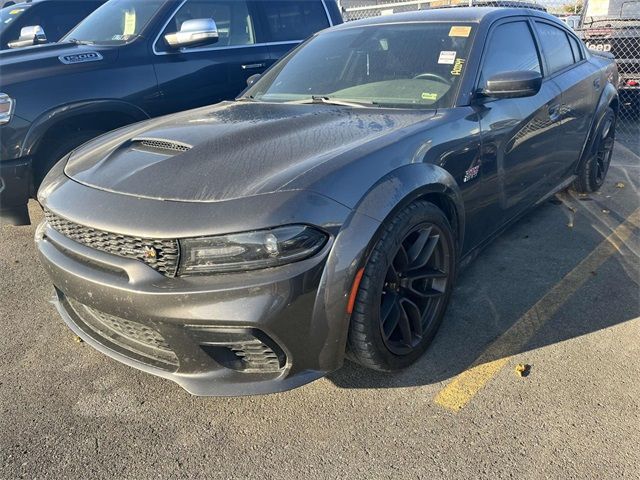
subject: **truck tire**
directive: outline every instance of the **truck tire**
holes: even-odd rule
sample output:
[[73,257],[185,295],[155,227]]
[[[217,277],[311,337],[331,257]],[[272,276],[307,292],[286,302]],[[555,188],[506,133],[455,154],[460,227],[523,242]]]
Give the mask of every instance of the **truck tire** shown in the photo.
[[40,146],[41,154],[36,154],[33,165],[33,173],[34,193],[36,192],[45,176],[54,165],[67,154],[76,148],[104,132],[97,130],[82,130],[75,131],[58,139],[51,145]]

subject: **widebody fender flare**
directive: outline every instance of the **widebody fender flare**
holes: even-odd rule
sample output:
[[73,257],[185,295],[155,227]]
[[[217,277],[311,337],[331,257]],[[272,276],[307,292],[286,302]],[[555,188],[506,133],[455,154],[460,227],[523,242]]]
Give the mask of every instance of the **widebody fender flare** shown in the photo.
[[61,125],[64,122],[80,116],[87,115],[114,114],[113,115],[132,118],[134,122],[150,119],[149,115],[139,107],[125,101],[112,99],[106,99],[104,100],[98,100],[84,101],[55,107],[40,115],[31,125],[26,135],[21,148],[21,156],[25,156],[33,154],[37,149],[41,140],[51,128]]
[[596,145],[597,133],[600,129],[602,121],[609,106],[618,99],[618,92],[614,85],[608,82],[607,82],[601,93],[590,125],[589,134],[586,139],[580,156],[580,160],[577,165],[576,172],[578,172],[583,162],[590,158]]
[[446,195],[456,210],[458,241],[461,246],[464,233],[464,210],[461,195],[457,184],[451,175],[439,166],[425,163],[412,163],[398,168],[379,180],[366,194],[353,210],[341,228],[327,261],[320,283],[314,309],[314,327],[328,334],[320,356],[320,365],[323,370],[330,371],[340,367],[343,360],[346,346],[350,316],[347,312],[349,298],[356,274],[364,265],[386,218],[413,201],[431,194]]

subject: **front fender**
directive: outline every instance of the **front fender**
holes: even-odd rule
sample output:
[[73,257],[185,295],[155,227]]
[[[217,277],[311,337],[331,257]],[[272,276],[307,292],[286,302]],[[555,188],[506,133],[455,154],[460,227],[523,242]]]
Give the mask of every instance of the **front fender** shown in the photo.
[[460,245],[464,234],[464,211],[461,194],[453,177],[442,168],[432,164],[416,163],[400,167],[379,180],[356,206],[341,228],[327,261],[317,294],[314,311],[314,326],[323,332],[329,332],[320,356],[320,363],[323,370],[330,371],[340,367],[345,353],[350,316],[347,312],[349,297],[358,270],[362,268],[386,218],[413,201],[426,195],[435,194],[445,195],[454,204],[457,211],[457,227]]
[[65,121],[81,115],[89,115],[111,113],[115,115],[130,117],[133,123],[139,121],[150,119],[149,115],[140,108],[130,103],[120,100],[109,99],[105,100],[97,100],[85,101],[56,107],[40,115],[31,125],[24,139],[21,149],[21,156],[31,155],[37,150],[40,141],[49,129]]

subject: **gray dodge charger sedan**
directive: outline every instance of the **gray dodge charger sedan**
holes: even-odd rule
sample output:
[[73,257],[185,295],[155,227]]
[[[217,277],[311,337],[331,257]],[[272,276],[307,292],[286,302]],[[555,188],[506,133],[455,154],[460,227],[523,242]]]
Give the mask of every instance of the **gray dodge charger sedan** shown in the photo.
[[38,195],[46,215],[35,236],[41,259],[55,287],[57,309],[71,329],[93,347],[126,364],[174,381],[195,395],[234,395],[267,393],[298,387],[342,366],[345,356],[375,370],[393,371],[414,363],[431,343],[444,316],[458,270],[502,230],[555,191],[571,186],[581,192],[593,192],[603,185],[610,161],[618,109],[617,70],[610,56],[592,54],[564,24],[546,13],[529,9],[451,8],[396,15],[343,24],[315,35],[259,77],[250,78],[250,88],[233,101],[135,124],[102,136],[61,159],[44,181]]

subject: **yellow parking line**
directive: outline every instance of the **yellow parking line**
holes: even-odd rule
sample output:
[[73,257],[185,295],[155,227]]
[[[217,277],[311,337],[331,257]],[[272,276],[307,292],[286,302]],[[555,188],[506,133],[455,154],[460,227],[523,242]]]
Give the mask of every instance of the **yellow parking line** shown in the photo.
[[434,400],[436,404],[453,411],[459,411],[509,362],[511,355],[525,347],[532,337],[582,285],[588,279],[592,277],[591,273],[604,263],[610,256],[618,252],[640,226],[640,208],[632,213],[624,222],[619,225],[584,259],[549,291],[511,327],[490,345],[473,363],[471,367],[457,376],[438,393]]

